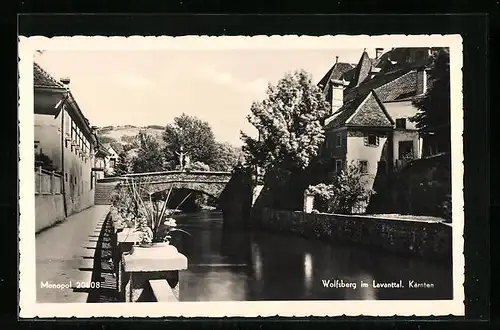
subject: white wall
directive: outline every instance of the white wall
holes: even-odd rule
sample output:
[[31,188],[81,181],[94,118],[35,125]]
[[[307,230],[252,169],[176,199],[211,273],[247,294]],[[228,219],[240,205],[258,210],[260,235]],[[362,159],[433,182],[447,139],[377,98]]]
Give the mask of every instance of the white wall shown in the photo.
[[59,222],[64,220],[64,213],[63,198],[61,194],[36,194],[35,197],[35,232],[39,232],[41,230],[51,226]]
[[394,159],[398,159],[399,153],[399,142],[402,141],[413,141],[413,145],[414,155],[415,158],[421,158],[421,156],[419,150],[421,149],[419,143],[420,143],[418,131],[404,131],[396,130],[395,132],[394,130],[393,147],[393,151]]
[[364,137],[360,136],[349,136],[347,143],[347,153],[346,157],[347,163],[348,166],[353,160],[355,165],[360,160],[364,160],[368,161],[368,175],[374,175],[377,173],[378,163],[381,159],[383,147],[387,140],[387,137],[379,137],[379,146],[365,146],[364,141]]
[[394,121],[399,118],[406,118],[406,129],[412,130],[416,129],[415,123],[410,121],[408,118],[415,116],[418,112],[418,109],[413,106],[410,100],[406,101],[392,102],[387,102],[383,103],[387,111]]
[[366,160],[368,163],[367,173],[363,177],[367,188],[372,189],[378,168],[378,162],[381,160],[384,146],[387,140],[387,136],[382,134],[378,134],[379,138],[379,142],[378,146],[365,146],[364,134],[360,132],[348,132],[346,162],[346,166],[351,164],[358,165],[358,161],[362,160]]

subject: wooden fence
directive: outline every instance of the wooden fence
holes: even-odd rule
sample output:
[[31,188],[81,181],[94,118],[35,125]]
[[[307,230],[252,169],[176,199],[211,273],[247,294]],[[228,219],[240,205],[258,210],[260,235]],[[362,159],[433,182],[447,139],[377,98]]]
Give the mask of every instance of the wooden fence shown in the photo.
[[35,194],[61,194],[62,188],[62,184],[61,175],[53,171],[48,171],[42,168],[43,167],[39,167],[35,169]]

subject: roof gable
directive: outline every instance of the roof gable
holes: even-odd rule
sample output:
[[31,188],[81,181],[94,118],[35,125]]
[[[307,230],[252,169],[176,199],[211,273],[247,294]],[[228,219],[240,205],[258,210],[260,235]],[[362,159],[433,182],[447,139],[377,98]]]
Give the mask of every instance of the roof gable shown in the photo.
[[328,123],[324,129],[330,129],[345,126],[346,121],[350,118],[367,97],[358,97],[344,104],[341,108],[325,121]]
[[36,87],[53,88],[60,89],[64,89],[64,85],[51,76],[50,74],[43,69],[35,62],[33,63],[34,85]]
[[344,74],[348,72],[354,68],[351,64],[342,62],[336,62],[325,75],[320,81],[318,84],[323,91],[327,90],[329,86],[332,79],[339,80],[343,78]]
[[376,93],[372,91],[366,97],[362,102],[347,120],[344,125],[349,126],[392,127],[394,123],[392,119],[385,109],[384,105],[380,101],[376,95]]
[[354,74],[353,79],[351,82],[350,87],[355,87],[361,84],[369,75],[371,71],[372,65],[372,61],[365,50],[362,55],[359,61]]

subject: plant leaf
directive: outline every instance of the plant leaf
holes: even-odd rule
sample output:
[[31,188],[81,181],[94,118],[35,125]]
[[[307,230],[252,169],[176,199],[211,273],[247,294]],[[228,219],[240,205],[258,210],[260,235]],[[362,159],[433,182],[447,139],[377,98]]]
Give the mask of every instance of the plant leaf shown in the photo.
[[186,231],[181,229],[175,228],[176,229],[172,229],[168,232],[173,232],[177,231],[182,232],[190,236],[193,236],[188,232]]

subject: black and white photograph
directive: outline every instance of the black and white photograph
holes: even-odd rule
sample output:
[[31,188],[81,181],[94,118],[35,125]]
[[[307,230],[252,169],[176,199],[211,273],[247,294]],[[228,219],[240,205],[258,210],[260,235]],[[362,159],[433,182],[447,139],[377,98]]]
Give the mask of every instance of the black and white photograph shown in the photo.
[[462,96],[462,41],[460,35],[420,36],[369,36],[147,37],[117,38],[95,37],[20,38],[19,62],[20,188],[20,312],[22,317],[110,317],[215,316],[464,315]]

